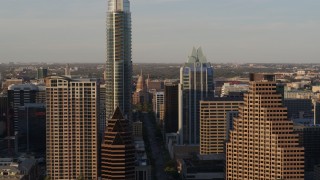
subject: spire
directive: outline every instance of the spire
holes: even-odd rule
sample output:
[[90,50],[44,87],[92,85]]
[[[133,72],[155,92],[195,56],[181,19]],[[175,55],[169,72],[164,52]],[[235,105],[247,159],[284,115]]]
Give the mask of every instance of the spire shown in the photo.
[[206,57],[204,55],[201,47],[200,46],[197,50],[194,46],[191,54],[191,56],[189,56],[188,64],[189,63],[193,63],[197,62],[206,63],[207,61]]
[[71,75],[70,71],[70,67],[69,62],[67,65],[66,63],[65,72],[65,76],[70,76]]
[[123,119],[123,116],[121,111],[118,105],[114,112],[112,118],[113,119]]
[[143,77],[142,71],[141,69],[141,74],[138,79],[136,88],[136,92],[138,92],[144,89],[145,87],[145,81]]
[[121,11],[126,12],[130,12],[130,4],[129,0],[109,0],[108,5],[108,12],[116,12]]

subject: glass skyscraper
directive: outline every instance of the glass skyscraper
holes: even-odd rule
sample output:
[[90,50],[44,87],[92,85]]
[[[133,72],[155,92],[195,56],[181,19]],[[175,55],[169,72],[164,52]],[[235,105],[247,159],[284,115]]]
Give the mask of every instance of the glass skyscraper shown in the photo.
[[107,35],[107,46],[106,69],[106,117],[107,119],[111,117],[116,107],[120,106],[119,107],[124,116],[129,119],[131,118],[131,92],[132,72],[131,49],[131,21],[130,4],[129,0],[109,0],[108,2],[107,23],[107,27],[106,31]]
[[206,57],[203,55],[201,47],[197,49],[193,48],[192,54],[189,58],[188,62],[180,69],[179,99],[179,127],[178,131],[179,135],[179,140],[180,144],[192,145],[199,144],[200,138],[200,114],[199,116],[200,108],[200,101],[210,97],[214,96],[213,68],[209,62],[207,62]]

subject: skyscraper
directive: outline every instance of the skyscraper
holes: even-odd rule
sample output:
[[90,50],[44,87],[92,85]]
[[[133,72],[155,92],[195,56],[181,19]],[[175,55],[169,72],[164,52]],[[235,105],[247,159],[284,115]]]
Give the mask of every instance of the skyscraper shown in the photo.
[[135,178],[135,147],[133,142],[132,131],[129,121],[123,117],[120,108],[117,107],[114,113],[110,119],[108,119],[107,130],[106,130],[103,144],[101,146],[101,176],[103,180],[121,180],[119,179],[134,180]]
[[164,101],[164,124],[165,130],[164,128],[165,133],[176,133],[178,129],[178,83],[166,83],[165,85],[164,96],[165,100]]
[[204,100],[204,99],[209,97],[214,96],[213,68],[209,62],[208,64],[206,57],[204,56],[201,48],[195,49],[194,47],[192,53],[188,61],[180,70],[179,98],[179,127],[178,131],[180,138],[179,137],[180,144],[199,144],[200,118],[199,114],[200,110],[200,100]]
[[288,120],[287,115],[287,109],[282,104],[282,98],[281,94],[277,93],[275,80],[275,76],[265,75],[261,80],[251,79],[249,86],[249,90],[244,97],[244,104],[240,106],[238,118],[235,118],[233,125],[233,130],[230,131],[230,139],[226,146],[227,150],[226,175],[227,180],[258,179],[270,180],[283,179],[287,179],[304,180],[304,148],[299,146],[298,134],[293,133],[293,122]]
[[47,109],[46,116],[47,117],[46,122],[47,129],[46,130],[47,141],[46,148],[46,158],[48,176],[52,179],[76,179],[80,177],[84,179],[98,179],[98,150],[98,132],[99,104],[99,86],[96,80],[90,79],[72,79],[68,77],[57,76],[53,76],[46,79],[46,92],[47,96],[46,105]]
[[131,113],[131,94],[132,86],[131,88],[132,76],[131,47],[131,21],[130,4],[129,0],[108,0],[107,25],[107,30],[106,28],[107,36],[107,43],[106,71],[106,117],[107,119],[111,117],[116,107],[120,108],[126,118],[127,117],[130,121]]

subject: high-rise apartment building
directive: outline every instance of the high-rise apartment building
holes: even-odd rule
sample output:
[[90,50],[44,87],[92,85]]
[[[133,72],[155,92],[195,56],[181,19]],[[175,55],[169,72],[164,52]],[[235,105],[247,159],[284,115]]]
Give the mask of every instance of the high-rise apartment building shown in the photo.
[[271,75],[259,75],[259,80],[254,78],[256,76],[251,76],[249,86],[249,91],[244,96],[244,105],[240,106],[239,111],[239,116],[233,121],[233,130],[230,131],[230,139],[226,146],[227,150],[226,175],[227,180],[260,179],[268,180],[287,179],[304,180],[304,148],[299,146],[298,134],[293,133],[293,122],[288,120],[287,115],[287,109],[282,104],[282,97],[277,92],[276,88],[275,77]]
[[210,100],[200,101],[200,154],[202,155],[217,154],[221,154],[225,153],[225,144],[227,137],[229,127],[226,126],[231,123],[226,121],[233,119],[227,119],[227,113],[230,112],[238,111],[239,106],[243,104],[243,98],[229,98],[214,98]]
[[76,179],[80,177],[87,179],[97,179],[98,175],[98,153],[97,149],[98,145],[98,132],[99,104],[99,85],[96,80],[88,79],[72,79],[68,77],[56,76],[51,76],[46,79],[46,91],[47,97],[46,101],[47,119],[46,126],[47,124],[46,135],[47,135],[46,154],[47,171],[48,175],[51,179]]
[[135,180],[135,148],[133,140],[132,131],[129,120],[124,118],[121,111],[119,107],[114,111],[113,115],[108,121],[107,128],[106,130],[103,144],[101,146],[101,178],[104,180]]
[[108,0],[107,25],[107,48],[106,71],[106,82],[107,86],[106,93],[106,118],[108,119],[113,113],[116,107],[120,108],[126,118],[127,117],[130,121],[131,113],[131,101],[132,79],[132,72],[131,49],[131,21],[130,4],[129,0]]
[[200,101],[215,95],[214,94],[213,67],[207,61],[206,57],[204,56],[201,48],[197,49],[193,48],[192,53],[188,61],[180,70],[179,98],[179,127],[178,131],[179,135],[179,144],[186,144],[190,145],[199,144],[200,138]]

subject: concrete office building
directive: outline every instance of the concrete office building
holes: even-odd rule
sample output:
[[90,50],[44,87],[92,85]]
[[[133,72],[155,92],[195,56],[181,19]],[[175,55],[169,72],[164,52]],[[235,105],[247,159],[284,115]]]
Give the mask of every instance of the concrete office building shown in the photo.
[[304,180],[304,148],[299,146],[298,134],[293,133],[293,122],[288,120],[287,115],[287,110],[282,104],[282,99],[281,95],[277,93],[275,79],[273,75],[260,75],[261,79],[257,80],[251,75],[249,86],[249,92],[244,95],[244,105],[240,106],[239,111],[239,117],[235,119],[233,129],[230,133],[230,139],[226,146],[227,153],[226,170],[226,176],[227,180],[258,179],[270,180],[281,179],[287,179]]
[[47,137],[46,152],[47,174],[52,179],[76,179],[80,177],[87,179],[98,179],[98,132],[99,104],[99,85],[96,80],[90,79],[72,79],[68,77],[58,76],[51,76],[46,79],[46,92],[47,96],[46,105],[47,128],[46,133]]
[[200,154],[202,155],[217,154],[221,154],[225,153],[225,143],[227,138],[228,130],[229,129],[228,124],[230,127],[230,122],[227,122],[227,113],[230,112],[238,111],[239,106],[243,104],[243,98],[213,98],[209,100],[200,101]]

